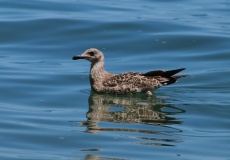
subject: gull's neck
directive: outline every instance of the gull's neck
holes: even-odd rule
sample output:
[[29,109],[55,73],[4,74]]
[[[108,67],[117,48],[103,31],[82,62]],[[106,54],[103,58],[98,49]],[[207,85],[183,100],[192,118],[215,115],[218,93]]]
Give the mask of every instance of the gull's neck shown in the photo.
[[106,71],[105,72],[104,65],[104,59],[94,62],[91,63],[90,74],[90,80],[91,86],[94,86],[95,83],[100,83],[109,75],[111,74],[109,73]]

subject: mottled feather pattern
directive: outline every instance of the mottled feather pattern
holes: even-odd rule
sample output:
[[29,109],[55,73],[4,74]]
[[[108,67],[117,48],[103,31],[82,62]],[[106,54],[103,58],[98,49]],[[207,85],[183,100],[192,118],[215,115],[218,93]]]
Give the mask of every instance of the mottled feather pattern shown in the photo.
[[[120,75],[115,75],[104,81],[103,84],[106,87],[111,87],[120,86],[124,86],[122,85],[138,88],[151,88],[152,86],[160,86],[160,82],[159,84],[158,81],[152,77],[150,77],[142,76],[141,73],[133,72],[125,72],[127,73],[118,74]],[[154,88],[156,87],[152,87]]]
[[[122,94],[125,93],[135,93],[149,90],[149,89],[153,90],[151,89],[159,88],[161,85],[161,83],[157,80],[155,78],[151,77],[142,76],[141,73],[133,72],[126,72],[128,73],[118,74],[120,75],[115,75],[109,78],[104,80],[102,84],[108,91],[106,92],[113,93],[113,90],[116,94],[118,92]],[[122,93],[120,92],[118,88],[122,89],[123,91]]]

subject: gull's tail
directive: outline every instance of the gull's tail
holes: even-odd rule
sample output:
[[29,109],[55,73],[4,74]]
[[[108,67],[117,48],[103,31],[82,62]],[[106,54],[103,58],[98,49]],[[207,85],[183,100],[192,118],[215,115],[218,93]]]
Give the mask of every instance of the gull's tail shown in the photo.
[[176,74],[184,70],[185,70],[185,68],[181,68],[179,69],[166,71],[160,70],[152,71],[142,74],[144,76],[148,76],[156,78],[162,85],[167,85],[175,83],[178,79],[184,77],[188,76],[187,74],[174,76]]
[[173,83],[177,82],[178,79],[181,78],[188,76],[187,74],[182,75],[178,75],[174,76],[176,74],[186,69],[184,68],[180,68],[182,69],[170,70],[165,72],[165,76],[164,77],[168,79],[168,80],[163,83],[165,85],[173,84]]

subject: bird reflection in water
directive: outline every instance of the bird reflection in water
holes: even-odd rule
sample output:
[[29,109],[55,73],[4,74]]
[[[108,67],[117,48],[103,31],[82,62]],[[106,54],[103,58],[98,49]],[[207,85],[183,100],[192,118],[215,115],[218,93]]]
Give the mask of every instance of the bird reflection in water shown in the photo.
[[[175,146],[172,143],[184,141],[171,135],[176,135],[182,131],[178,129],[171,127],[175,124],[179,124],[183,123],[178,119],[173,117],[175,115],[180,114],[186,111],[165,103],[162,99],[153,96],[139,95],[126,95],[128,96],[120,95],[105,95],[99,94],[92,92],[89,97],[88,101],[89,109],[86,115],[88,120],[80,125],[87,127],[86,132],[90,133],[109,132],[135,132],[140,134],[133,136],[129,134],[128,138],[135,138],[145,140],[141,142],[136,142],[136,144],[148,145]],[[109,126],[104,122],[110,122]],[[133,124],[137,124],[135,128],[134,129]],[[148,136],[143,136],[143,134],[148,134]],[[152,138],[151,135],[154,135],[155,138]],[[172,137],[170,139],[164,137]]]

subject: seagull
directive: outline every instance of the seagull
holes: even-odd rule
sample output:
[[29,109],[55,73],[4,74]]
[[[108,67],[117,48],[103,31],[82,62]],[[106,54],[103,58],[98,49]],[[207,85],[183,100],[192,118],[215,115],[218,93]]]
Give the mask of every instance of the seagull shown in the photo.
[[176,82],[180,78],[188,76],[189,75],[181,75],[176,76],[174,75],[186,69],[184,68],[166,71],[160,70],[155,70],[144,73],[136,72],[128,72],[117,74],[107,72],[104,68],[104,57],[103,53],[99,50],[95,48],[90,48],[80,55],[75,55],[72,59],[74,60],[83,59],[87,60],[91,62],[90,75],[89,74],[91,89],[97,93],[116,94],[128,94],[141,93],[139,92],[145,93],[148,95],[152,95],[152,91],[160,87],[172,84]]

